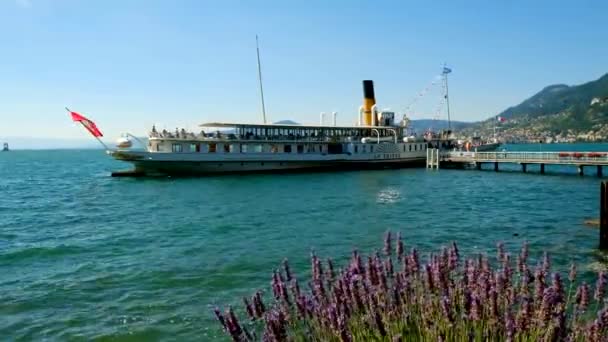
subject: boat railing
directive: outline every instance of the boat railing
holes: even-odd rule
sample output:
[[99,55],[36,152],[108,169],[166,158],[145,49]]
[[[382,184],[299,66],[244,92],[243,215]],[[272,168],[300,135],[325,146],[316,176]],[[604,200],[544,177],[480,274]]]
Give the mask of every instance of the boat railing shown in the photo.
[[498,161],[502,160],[507,161],[515,161],[519,162],[526,161],[534,162],[547,161],[558,161],[562,162],[569,161],[605,161],[608,157],[608,152],[543,152],[539,151],[531,152],[502,152],[498,151],[494,152],[473,152],[451,151],[446,153],[446,158],[465,158],[470,159],[473,161]]
[[[315,136],[287,135],[260,136],[256,135],[238,135],[230,133],[202,133],[198,134],[188,133],[184,134],[162,133],[149,133],[149,139],[159,140],[166,139],[173,140],[196,141],[215,141],[219,142],[226,141],[240,141],[263,142],[283,142],[287,141],[294,142],[300,142],[304,143],[311,142],[344,143],[360,141],[363,137],[361,136],[342,136],[320,135]],[[378,134],[375,138],[379,142],[382,137]],[[395,134],[395,142],[397,142],[397,134]]]

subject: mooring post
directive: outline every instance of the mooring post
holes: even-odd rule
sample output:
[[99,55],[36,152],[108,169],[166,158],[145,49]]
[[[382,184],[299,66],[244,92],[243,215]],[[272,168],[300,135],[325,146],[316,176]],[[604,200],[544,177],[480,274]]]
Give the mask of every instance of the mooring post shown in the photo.
[[600,209],[600,236],[599,249],[608,249],[608,197],[607,199],[608,193],[608,182],[605,181],[601,182]]
[[597,168],[597,176],[599,177],[603,177],[603,172],[602,165],[598,165]]
[[545,164],[542,164],[541,162],[540,167],[540,173],[543,174],[545,173]]
[[498,164],[499,164],[498,162],[494,162],[494,171],[499,171],[499,169]]
[[527,164],[523,163],[521,164],[522,168],[522,172],[525,173],[526,173],[526,170]]

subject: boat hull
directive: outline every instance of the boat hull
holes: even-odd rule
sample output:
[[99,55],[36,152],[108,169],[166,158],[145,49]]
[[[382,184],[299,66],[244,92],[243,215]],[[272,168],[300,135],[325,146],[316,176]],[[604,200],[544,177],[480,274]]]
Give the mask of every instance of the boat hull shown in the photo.
[[500,144],[498,143],[488,143],[490,144],[485,144],[472,148],[478,152],[486,152],[493,151],[497,150],[500,146]]
[[[183,176],[194,176],[228,174],[263,173],[276,172],[298,172],[321,171],[379,169],[425,166],[426,155],[403,157],[399,154],[391,155],[395,158],[355,159],[349,159],[348,156],[332,155],[325,156],[325,160],[298,160],[294,158],[290,160],[286,159],[278,160],[267,159],[247,160],[176,160],[166,159],[154,160],[135,154],[114,155],[114,158],[132,163],[136,167],[128,172],[116,172],[116,176],[132,175],[143,176],[164,176],[168,175]],[[386,156],[382,154],[377,156]]]

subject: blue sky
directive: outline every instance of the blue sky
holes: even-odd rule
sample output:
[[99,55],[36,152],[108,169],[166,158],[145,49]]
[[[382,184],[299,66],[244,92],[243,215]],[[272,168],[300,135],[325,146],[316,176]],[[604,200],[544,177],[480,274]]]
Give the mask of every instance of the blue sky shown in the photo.
[[[451,67],[450,88],[452,119],[468,121],[484,119],[520,102],[547,85],[555,83],[577,84],[596,79],[608,71],[608,26],[605,21],[608,5],[607,1],[317,1],[280,1],[36,0],[0,0],[0,136],[30,136],[68,138],[85,138],[87,133],[71,122],[63,107],[67,106],[92,118],[110,139],[125,131],[143,135],[152,124],[171,129],[178,127],[197,128],[197,124],[210,121],[261,122],[254,35],[259,34],[267,111],[270,120],[291,119],[304,123],[318,123],[319,112],[338,111],[339,124],[354,124],[362,96],[361,79],[374,79],[379,106],[401,112],[440,71],[444,61]],[[410,116],[432,118],[439,94],[439,88],[430,92],[411,108]]]

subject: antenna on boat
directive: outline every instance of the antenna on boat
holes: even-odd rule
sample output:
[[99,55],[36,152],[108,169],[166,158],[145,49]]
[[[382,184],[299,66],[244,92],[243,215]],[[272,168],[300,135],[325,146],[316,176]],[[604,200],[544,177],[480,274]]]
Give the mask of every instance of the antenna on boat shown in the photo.
[[449,102],[448,81],[448,76],[447,76],[452,70],[446,66],[445,62],[444,64],[442,74],[444,79],[445,89],[445,97],[447,105],[448,125],[448,131],[452,132],[451,131],[451,127],[450,110]]
[[261,96],[261,100],[263,119],[263,123],[266,124],[266,118],[265,107],[263,90],[262,79],[261,66],[259,49],[258,36],[256,33],[256,46],[257,56],[258,70],[260,89]]

